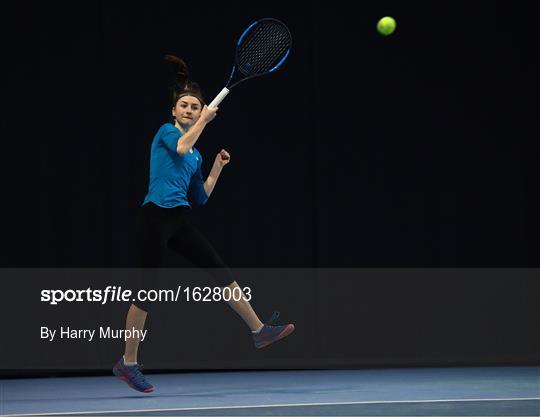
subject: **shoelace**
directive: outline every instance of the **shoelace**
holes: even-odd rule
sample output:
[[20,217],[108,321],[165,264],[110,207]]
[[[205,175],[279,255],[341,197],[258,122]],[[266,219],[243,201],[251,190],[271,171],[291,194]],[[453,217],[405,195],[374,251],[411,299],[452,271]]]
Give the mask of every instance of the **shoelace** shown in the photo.
[[131,376],[133,381],[138,384],[147,384],[146,378],[144,376],[141,371],[142,369],[142,365],[135,365],[133,369],[132,370],[132,376]]
[[269,320],[264,324],[272,326],[271,325],[275,324],[275,323],[278,319],[280,315],[280,312],[278,311],[274,311],[272,315]]

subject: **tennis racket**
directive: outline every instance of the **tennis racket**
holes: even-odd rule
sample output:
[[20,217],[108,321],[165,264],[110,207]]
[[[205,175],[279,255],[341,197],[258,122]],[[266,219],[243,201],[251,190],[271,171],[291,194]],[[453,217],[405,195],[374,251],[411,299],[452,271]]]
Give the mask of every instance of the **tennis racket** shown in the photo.
[[242,34],[237,43],[235,59],[230,76],[226,85],[210,104],[208,107],[217,107],[228,94],[231,89],[246,80],[274,72],[281,67],[289,55],[292,44],[292,37],[290,31],[284,23],[276,19],[270,18],[265,18],[252,23]]

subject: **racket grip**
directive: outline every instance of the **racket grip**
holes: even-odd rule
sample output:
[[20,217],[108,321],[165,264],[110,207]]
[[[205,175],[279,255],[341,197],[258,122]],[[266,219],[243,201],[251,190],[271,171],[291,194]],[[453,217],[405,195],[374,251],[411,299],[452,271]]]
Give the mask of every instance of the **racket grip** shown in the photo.
[[222,89],[222,90],[214,99],[208,106],[209,107],[217,107],[227,95],[228,94],[230,90],[226,87]]

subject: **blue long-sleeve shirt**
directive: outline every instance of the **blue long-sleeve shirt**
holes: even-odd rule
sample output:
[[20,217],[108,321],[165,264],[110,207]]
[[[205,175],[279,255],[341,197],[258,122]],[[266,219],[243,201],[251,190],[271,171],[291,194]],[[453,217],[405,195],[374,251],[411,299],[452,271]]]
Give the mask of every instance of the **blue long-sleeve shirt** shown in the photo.
[[169,122],[160,127],[153,140],[151,147],[149,189],[142,205],[152,202],[161,207],[169,208],[184,205],[191,206],[190,201],[195,205],[204,205],[209,198],[204,189],[204,183],[201,170],[202,160],[201,154],[193,146],[193,152],[188,152],[182,156],[177,153],[177,143],[183,133]]

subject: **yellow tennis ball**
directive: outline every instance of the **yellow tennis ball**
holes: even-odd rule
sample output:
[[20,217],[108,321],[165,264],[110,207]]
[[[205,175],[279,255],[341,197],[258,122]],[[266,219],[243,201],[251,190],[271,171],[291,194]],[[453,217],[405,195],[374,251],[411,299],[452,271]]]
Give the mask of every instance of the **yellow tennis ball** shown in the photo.
[[391,34],[395,31],[396,27],[396,23],[395,19],[389,16],[385,16],[378,21],[377,25],[377,29],[379,33],[385,36],[387,36]]

